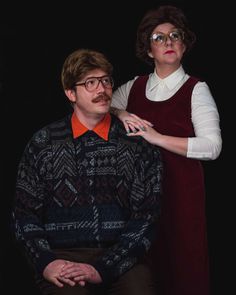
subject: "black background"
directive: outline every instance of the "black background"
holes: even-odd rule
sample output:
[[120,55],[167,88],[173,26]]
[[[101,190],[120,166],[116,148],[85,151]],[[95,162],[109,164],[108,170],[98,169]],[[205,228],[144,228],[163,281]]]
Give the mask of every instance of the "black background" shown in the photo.
[[[104,1],[61,1],[55,1],[32,1],[28,3],[8,2],[4,4],[0,11],[0,90],[2,106],[1,111],[1,202],[1,288],[6,288],[5,294],[13,294],[15,287],[19,293],[37,294],[31,275],[24,258],[12,238],[10,227],[10,215],[14,194],[17,165],[26,143],[35,131],[47,124],[64,116],[69,111],[69,105],[60,85],[60,72],[63,63],[68,54],[80,47],[99,50],[105,53],[114,66],[115,87],[137,75],[152,71],[135,58],[135,40],[137,26],[147,9],[163,4],[173,4],[183,9],[188,18],[190,26],[197,36],[197,43],[184,62],[184,68],[188,73],[202,78],[208,83],[219,109],[223,141],[223,149],[219,158],[214,161],[204,162],[207,194],[206,205],[212,285],[212,294],[223,294],[234,293],[231,286],[230,268],[234,268],[235,263],[230,267],[230,263],[233,259],[232,242],[235,231],[232,230],[234,189],[233,178],[235,167],[233,149],[230,153],[230,146],[234,146],[234,129],[232,104],[235,96],[230,72],[234,70],[235,48],[231,14],[233,7],[224,2],[213,3],[189,1],[137,1],[132,2]],[[229,133],[232,139],[229,144]]]

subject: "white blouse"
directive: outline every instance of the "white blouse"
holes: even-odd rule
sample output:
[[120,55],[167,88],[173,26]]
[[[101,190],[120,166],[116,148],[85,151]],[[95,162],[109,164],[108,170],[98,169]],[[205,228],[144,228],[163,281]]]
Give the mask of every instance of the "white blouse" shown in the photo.
[[[219,155],[222,148],[222,143],[219,114],[216,105],[209,88],[205,82],[198,82],[193,89],[191,101],[191,117],[195,133],[195,137],[188,138],[188,142],[187,157],[204,160],[215,160]],[[155,71],[149,75],[149,78],[146,87],[146,97],[152,101],[163,101],[168,99],[174,95],[182,85],[186,82],[189,77],[185,72],[181,65],[174,73],[163,79],[158,76]],[[116,90],[114,91],[111,106],[120,109],[126,109],[130,90],[134,82],[138,77],[136,76],[135,78],[122,85]]]

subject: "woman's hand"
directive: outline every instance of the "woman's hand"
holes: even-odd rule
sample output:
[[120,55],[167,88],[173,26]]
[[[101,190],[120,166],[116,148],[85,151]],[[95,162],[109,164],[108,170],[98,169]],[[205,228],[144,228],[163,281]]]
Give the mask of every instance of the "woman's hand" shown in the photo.
[[127,133],[131,133],[129,132],[135,133],[140,130],[144,130],[146,125],[152,127],[153,125],[152,123],[146,120],[142,119],[136,115],[128,112],[124,110],[116,110],[116,114],[117,116],[123,123]]

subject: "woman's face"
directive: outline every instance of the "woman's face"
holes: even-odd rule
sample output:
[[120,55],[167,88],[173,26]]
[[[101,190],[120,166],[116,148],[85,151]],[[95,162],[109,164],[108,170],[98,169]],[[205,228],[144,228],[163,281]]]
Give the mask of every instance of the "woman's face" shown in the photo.
[[162,66],[166,65],[171,66],[178,67],[180,64],[184,53],[186,49],[186,47],[183,41],[183,34],[181,30],[180,30],[170,23],[164,23],[157,26],[153,31],[151,35],[150,42],[150,50],[148,53],[149,56],[154,59],[155,65]]

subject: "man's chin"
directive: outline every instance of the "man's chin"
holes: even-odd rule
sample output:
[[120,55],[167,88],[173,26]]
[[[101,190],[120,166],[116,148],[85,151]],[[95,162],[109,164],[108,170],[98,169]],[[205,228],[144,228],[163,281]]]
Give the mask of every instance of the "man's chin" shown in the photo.
[[102,108],[98,108],[96,111],[97,114],[104,115],[108,113],[110,109],[111,108],[104,107]]
[[102,104],[101,104],[97,106],[97,109],[100,113],[100,111],[105,113],[109,112],[110,108],[110,104],[104,103]]

